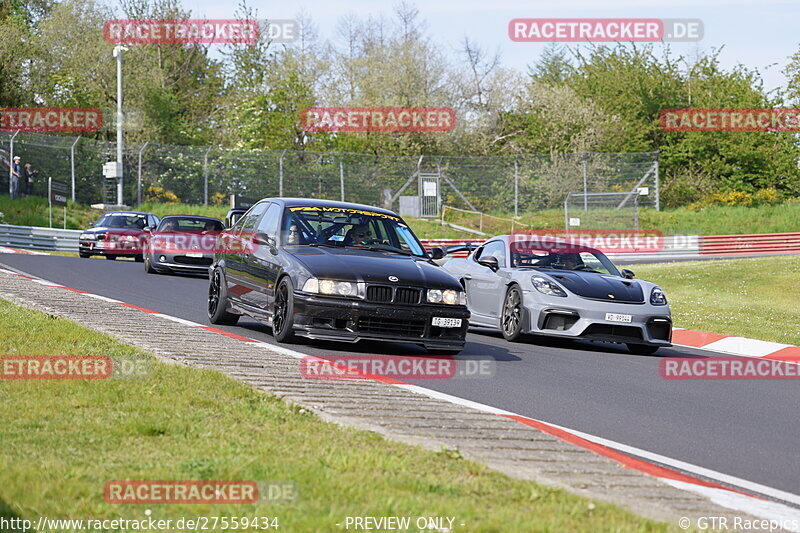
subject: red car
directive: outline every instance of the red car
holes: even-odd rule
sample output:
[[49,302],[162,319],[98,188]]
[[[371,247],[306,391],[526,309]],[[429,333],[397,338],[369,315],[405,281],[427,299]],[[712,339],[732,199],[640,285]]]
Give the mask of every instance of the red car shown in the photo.
[[79,257],[87,258],[93,255],[100,255],[112,260],[118,257],[132,257],[138,262],[143,261],[143,252],[146,246],[151,231],[157,227],[160,221],[158,217],[151,213],[128,211],[107,212],[91,228],[83,231],[79,237]]

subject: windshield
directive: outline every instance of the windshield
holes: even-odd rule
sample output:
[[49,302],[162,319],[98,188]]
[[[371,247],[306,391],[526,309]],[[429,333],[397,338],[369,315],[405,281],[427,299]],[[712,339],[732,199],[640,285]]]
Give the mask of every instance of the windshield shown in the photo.
[[142,229],[146,227],[147,223],[146,216],[138,214],[107,214],[100,218],[95,225],[97,227],[122,228],[129,229]]
[[596,273],[617,276],[622,276],[613,263],[601,252],[579,251],[568,251],[539,248],[532,248],[525,246],[517,246],[511,245],[511,264],[513,268],[524,268],[570,270]]
[[287,207],[281,227],[281,238],[284,245],[293,245],[351,247],[381,252],[393,252],[422,257],[426,257],[426,252],[411,230],[399,217],[367,210],[310,206]]
[[161,232],[164,231],[199,232],[208,231],[221,232],[224,228],[223,223],[219,220],[187,216],[185,217],[167,217],[163,219],[158,227],[157,231]]

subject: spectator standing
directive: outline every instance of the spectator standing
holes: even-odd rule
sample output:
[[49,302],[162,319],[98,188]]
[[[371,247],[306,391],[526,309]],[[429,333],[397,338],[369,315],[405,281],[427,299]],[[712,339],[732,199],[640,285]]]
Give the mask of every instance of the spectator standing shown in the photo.
[[11,167],[11,200],[16,199],[19,195],[20,164],[21,158],[18,156],[14,156]]
[[25,163],[22,174],[24,181],[24,192],[26,196],[32,195],[33,191],[33,185],[34,177],[40,172],[37,170],[33,171],[31,163]]

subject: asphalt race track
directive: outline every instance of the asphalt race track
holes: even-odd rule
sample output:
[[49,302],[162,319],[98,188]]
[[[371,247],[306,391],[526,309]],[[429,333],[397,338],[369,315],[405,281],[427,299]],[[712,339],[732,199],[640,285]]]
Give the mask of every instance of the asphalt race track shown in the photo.
[[[659,376],[659,358],[663,356],[708,356],[709,352],[686,348],[661,349],[656,355],[648,357],[629,355],[623,345],[581,342],[507,343],[498,332],[471,328],[466,348],[458,359],[488,359],[496,362],[496,375],[491,378],[437,379],[411,381],[418,385],[622,443],[795,494],[800,494],[800,388],[797,381],[667,381]],[[112,261],[66,257],[0,254],[0,265],[73,288],[84,290],[203,324],[209,324],[205,313],[208,282],[205,277],[184,275],[147,275],[141,263],[125,260]],[[424,350],[413,345],[372,343],[338,344],[317,342],[286,346],[307,354],[425,354]],[[269,327],[243,317],[238,326],[221,328],[267,342],[273,342]]]

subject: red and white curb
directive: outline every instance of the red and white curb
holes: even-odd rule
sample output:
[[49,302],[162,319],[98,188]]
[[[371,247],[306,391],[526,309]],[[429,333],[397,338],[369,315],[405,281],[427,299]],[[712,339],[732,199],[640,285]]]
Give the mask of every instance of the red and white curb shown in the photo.
[[0,253],[14,254],[35,255],[49,255],[48,253],[44,252],[30,250],[26,250],[15,248],[0,246]]
[[778,361],[800,363],[800,347],[786,344],[747,338],[679,328],[674,328],[672,340],[674,345],[687,347],[698,348],[728,355],[774,360]]
[[[583,432],[527,417],[491,406],[385,377],[366,374],[365,377],[433,398],[506,418],[549,434],[569,443],[615,461],[626,467],[652,476],[673,487],[702,495],[718,505],[768,520],[779,521],[784,529],[800,533],[800,509],[760,497],[761,495],[800,506],[800,496],[760,484]],[[675,345],[711,350],[720,353],[750,357],[778,357],[782,360],[799,361],[800,347],[776,343],[675,328]],[[24,278],[43,285],[68,290],[92,298],[120,305],[188,326],[216,333],[298,359],[311,359],[321,362],[328,361],[283,347],[254,339],[103,296],[76,289],[9,270],[0,268],[1,272]]]

